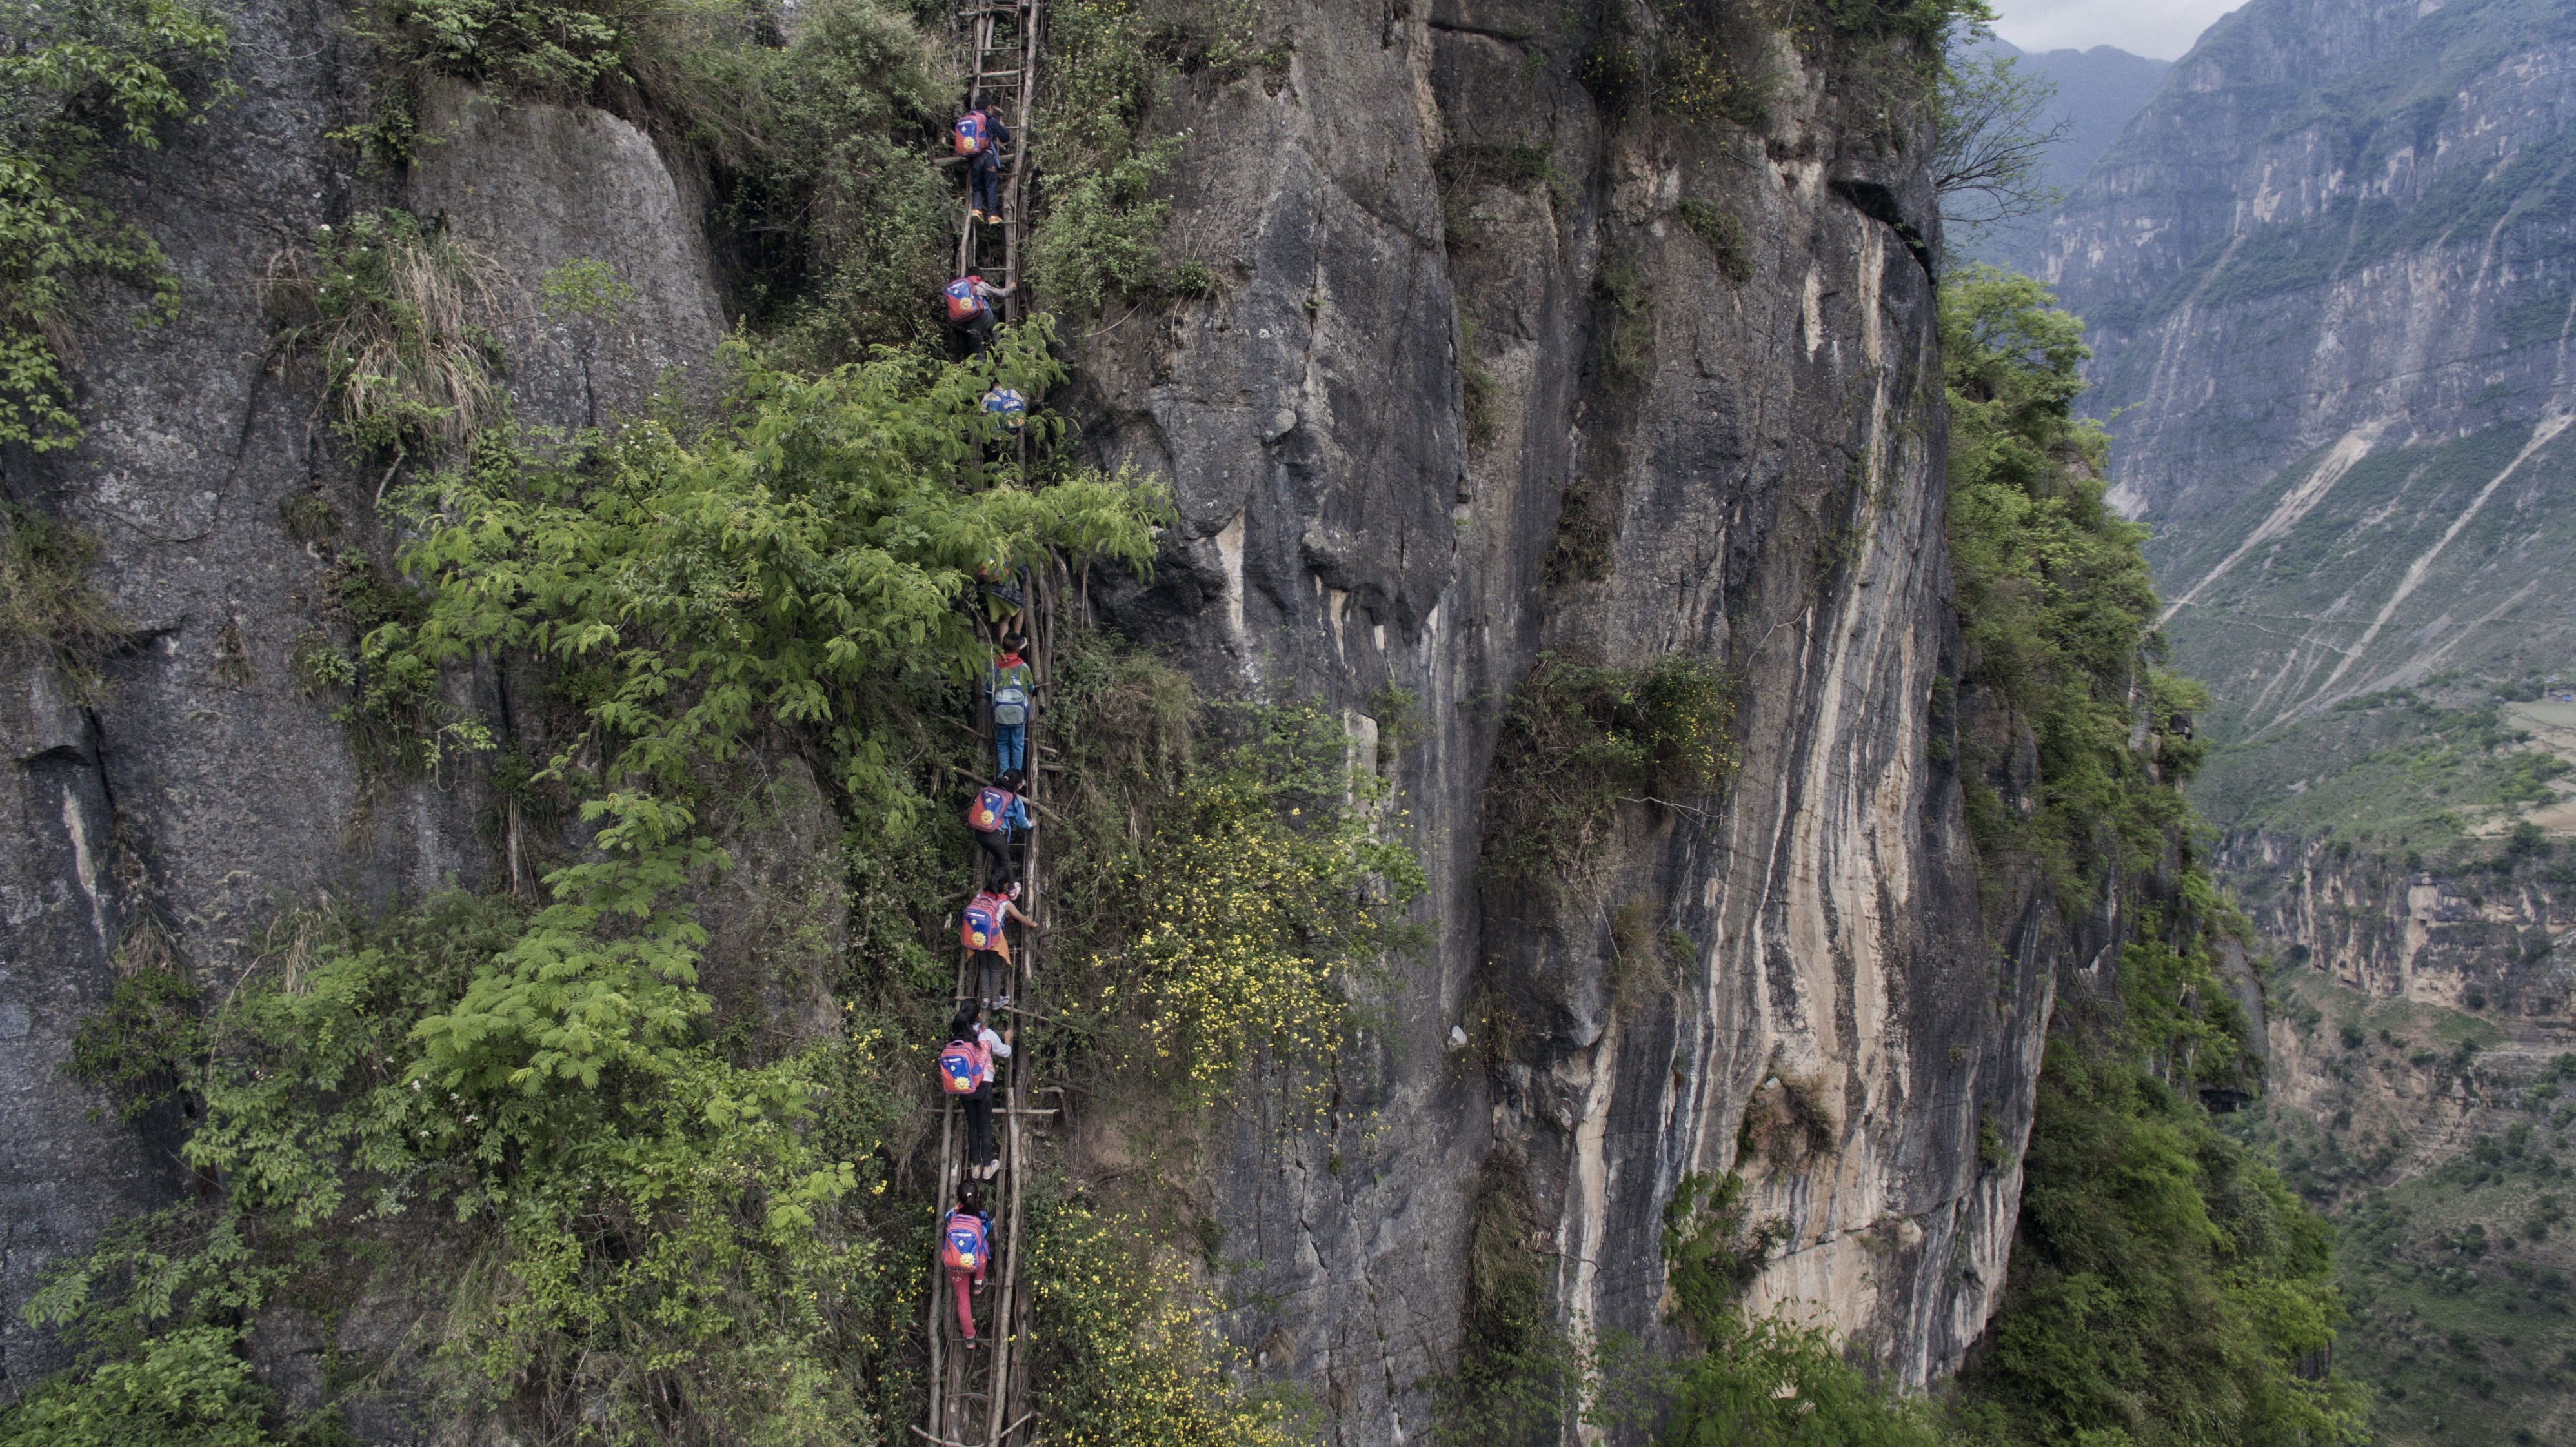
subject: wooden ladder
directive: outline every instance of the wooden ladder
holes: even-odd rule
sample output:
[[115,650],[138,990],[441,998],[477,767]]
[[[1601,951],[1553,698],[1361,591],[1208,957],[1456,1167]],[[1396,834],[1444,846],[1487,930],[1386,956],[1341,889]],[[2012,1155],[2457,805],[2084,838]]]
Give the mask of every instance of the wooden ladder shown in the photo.
[[1012,131],[1012,145],[1002,157],[1004,222],[996,228],[972,220],[973,187],[970,180],[961,214],[956,275],[993,273],[993,243],[999,241],[999,272],[1012,295],[1005,299],[1002,320],[1017,321],[1023,314],[1021,287],[1021,234],[1025,213],[1029,117],[1034,99],[1040,0],[972,0],[955,14],[958,46],[967,81],[964,110],[984,109],[997,115]]
[[[996,1211],[998,1272],[993,1279],[994,1310],[979,1354],[958,1350],[952,1292],[943,1269],[934,1266],[926,1324],[929,1362],[928,1428],[912,1427],[914,1434],[940,1447],[1029,1447],[1036,1416],[1026,1407],[1031,1304],[1021,1281],[1027,1143],[1022,1121],[1057,1111],[1030,1109],[1031,1038],[1023,1031],[1012,1058],[1002,1063],[996,1129],[1002,1165],[999,1202],[987,1198],[987,1211]],[[1028,570],[1021,617],[1034,677],[1041,684],[1051,681],[1056,605],[1067,581],[1060,563],[1050,558]],[[963,1109],[951,1098],[945,1108],[933,1220],[944,1220],[966,1170]],[[1036,831],[1026,837],[1018,867],[1023,911],[1043,930],[1052,918]],[[1036,973],[1038,939],[1025,936],[1015,950],[1007,988],[1014,1001],[1013,1016],[1028,1020],[1023,1008]],[[1033,708],[1027,727],[1025,791],[1034,800],[1039,794],[1040,717]],[[956,974],[955,1004],[981,999],[975,952],[961,950]],[[989,710],[981,710],[984,746],[979,771],[992,762]],[[969,851],[969,882],[982,853]]]

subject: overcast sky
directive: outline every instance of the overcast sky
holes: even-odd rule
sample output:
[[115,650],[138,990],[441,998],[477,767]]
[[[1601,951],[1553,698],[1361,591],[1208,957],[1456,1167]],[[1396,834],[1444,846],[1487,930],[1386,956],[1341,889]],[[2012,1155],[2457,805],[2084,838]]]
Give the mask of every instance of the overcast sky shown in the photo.
[[2005,39],[2028,52],[2109,45],[2137,54],[2160,59],[2178,59],[2208,26],[2244,0],[1996,0],[2001,16],[1994,28]]

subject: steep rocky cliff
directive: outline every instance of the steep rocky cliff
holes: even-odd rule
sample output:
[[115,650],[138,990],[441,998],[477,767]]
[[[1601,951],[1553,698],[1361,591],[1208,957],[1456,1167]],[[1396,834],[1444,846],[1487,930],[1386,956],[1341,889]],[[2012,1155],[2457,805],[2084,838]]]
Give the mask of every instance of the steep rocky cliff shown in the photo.
[[[1896,1381],[1916,1386],[1954,1369],[1996,1305],[2021,1184],[2017,1165],[2062,943],[2047,909],[1979,898],[1944,699],[1959,666],[1943,539],[1942,433],[1922,134],[1887,122],[1880,74],[1751,26],[1720,38],[1765,85],[1760,124],[1674,118],[1603,80],[1626,10],[1447,0],[1373,8],[1278,3],[1261,20],[1278,58],[1247,75],[1186,76],[1154,123],[1188,133],[1164,254],[1212,268],[1212,292],[1107,315],[1071,343],[1082,447],[1169,478],[1180,506],[1152,576],[1100,584],[1096,611],[1224,697],[1324,700],[1383,749],[1430,879],[1431,948],[1385,976],[1326,1129],[1282,1131],[1246,1104],[1202,1159],[1240,1276],[1233,1335],[1326,1404],[1337,1440],[1416,1439],[1459,1348],[1470,1184],[1493,1161],[1522,1176],[1543,1226],[1558,1317],[1651,1336],[1663,1330],[1662,1211],[1686,1173],[1745,1172],[1751,1212],[1786,1224],[1753,1297],[1832,1321]],[[370,778],[331,708],[288,662],[309,632],[350,642],[328,573],[382,552],[374,477],[329,441],[318,380],[282,363],[258,284],[274,255],[362,208],[399,202],[488,251],[523,300],[550,266],[601,259],[645,298],[614,338],[518,309],[500,328],[521,421],[578,428],[642,408],[665,370],[703,362],[726,315],[692,177],[639,129],[600,111],[432,94],[422,111],[451,132],[403,173],[364,172],[329,132],[359,119],[366,58],[331,16],[255,5],[234,17],[242,100],[105,183],[170,253],[186,288],[182,322],[134,337],[112,303],[83,326],[81,446],[0,459],[9,497],[95,531],[130,642],[85,704],[42,667],[14,672],[6,991],[6,1375],[14,1390],[63,1360],[16,1316],[39,1274],[117,1217],[196,1189],[170,1155],[176,1119],[120,1129],[59,1068],[147,919],[208,990],[228,989],[281,908],[330,898],[372,908],[440,886],[514,887],[511,855],[476,789]],[[1544,658],[1635,668],[1673,655],[1725,671],[1740,759],[1723,794],[1675,804],[1622,801],[1578,891],[1535,899],[1479,869],[1506,702]],[[757,888],[833,895],[794,864],[834,822],[794,787],[729,835]],[[710,988],[747,990],[793,1021],[817,1003],[775,982],[772,909],[711,905]],[[329,1343],[278,1326],[253,1339],[289,1395],[317,1390],[313,1353],[392,1350],[409,1327],[384,1281]],[[542,730],[512,673],[460,670],[447,686],[505,729]],[[1745,1159],[1747,1110],[1787,1099],[1804,1145]],[[1670,971],[1635,983],[1619,955],[1644,937]],[[337,535],[291,535],[320,500]],[[837,941],[835,894],[804,940]],[[1417,713],[1397,741],[1389,699]],[[759,759],[794,786],[798,759]]]
[[[1166,252],[1216,264],[1219,294],[1083,344],[1077,405],[1098,415],[1089,446],[1178,479],[1183,513],[1151,590],[1108,600],[1107,617],[1185,657],[1212,688],[1324,696],[1363,716],[1391,688],[1417,697],[1428,731],[1395,765],[1432,877],[1438,948],[1399,976],[1371,1048],[1374,1079],[1343,1133],[1274,1151],[1247,1120],[1219,1186],[1265,1267],[1249,1285],[1279,1305],[1246,1315],[1246,1340],[1285,1330],[1300,1366],[1389,1436],[1419,1419],[1406,1386],[1439,1366],[1461,1283],[1448,1253],[1477,1163],[1495,1152],[1525,1160],[1537,1184],[1565,1310],[1605,1328],[1652,1333],[1660,1315],[1659,1211],[1684,1173],[1736,1166],[1736,1125],[1765,1081],[1794,1078],[1824,1103],[1832,1146],[1799,1169],[1756,1168],[1755,1211],[1793,1227],[1760,1296],[1816,1302],[1908,1383],[1949,1371],[1990,1311],[2017,1198],[2016,1173],[1981,1169],[1974,1148],[1981,1110],[2019,1137],[2049,989],[2045,958],[2026,951],[1994,977],[1950,774],[1924,757],[1932,688],[1948,654],[1930,281],[1911,242],[1933,226],[1921,173],[1850,122],[1823,75],[1786,55],[1769,133],[1605,111],[1580,82],[1589,41],[1542,4],[1440,4],[1361,27],[1317,9],[1281,13],[1297,57],[1280,85],[1202,89],[1173,120],[1194,135]],[[1730,800],[1705,812],[1625,805],[1597,887],[1553,910],[1479,883],[1480,815],[1503,699],[1548,652],[1630,668],[1676,652],[1722,660],[1740,676],[1744,761]],[[1613,998],[1613,915],[1633,900],[1692,943],[1671,988]],[[1443,1045],[1491,989],[1526,1028],[1490,1077]],[[1686,202],[1739,218],[1749,257],[1740,277],[1682,219]],[[1460,368],[1479,371],[1489,438],[1467,441]],[[1599,555],[1573,574],[1549,556],[1586,529]],[[1495,157],[1545,157],[1511,176]]]
[[2566,644],[2558,517],[2567,480],[2570,255],[2567,152],[2571,32],[2559,7],[2502,3],[2444,5],[2267,2],[2247,6],[2213,27],[2053,222],[2041,270],[2091,326],[2095,414],[2117,418],[2116,497],[2157,529],[2152,546],[2182,661],[2218,690],[2221,728],[2286,722],[2305,709],[2458,666],[2518,671],[2554,663]]

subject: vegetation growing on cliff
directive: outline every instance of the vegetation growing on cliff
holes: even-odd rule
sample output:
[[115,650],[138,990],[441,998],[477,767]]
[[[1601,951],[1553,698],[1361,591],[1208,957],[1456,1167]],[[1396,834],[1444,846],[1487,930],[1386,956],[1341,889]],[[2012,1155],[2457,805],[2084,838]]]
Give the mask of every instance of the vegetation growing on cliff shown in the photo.
[[21,442],[39,451],[70,445],[82,434],[68,371],[74,286],[83,281],[113,279],[140,286],[149,296],[133,317],[142,326],[177,316],[180,286],[158,244],[90,193],[88,171],[104,152],[117,144],[157,149],[165,122],[203,119],[203,106],[233,94],[228,82],[188,89],[194,74],[218,66],[230,53],[229,33],[207,9],[178,0],[75,0],[51,4],[10,0],[0,14],[0,200],[0,442]]
[[[927,817],[966,752],[931,729],[960,702],[953,597],[981,560],[1031,546],[1130,548],[1156,503],[1133,481],[1070,474],[1033,493],[980,481],[978,451],[947,440],[990,376],[896,359],[815,381],[744,370],[723,425],[699,433],[643,423],[580,454],[536,448],[498,430],[418,495],[420,608],[377,629],[379,656],[554,657],[561,747],[540,781],[598,821],[589,850],[552,871],[547,904],[452,894],[375,924],[347,915],[290,915],[200,1029],[141,996],[93,1022],[80,1059],[146,1108],[175,1081],[196,1120],[184,1150],[225,1192],[124,1228],[48,1287],[38,1309],[110,1362],[147,1359],[193,1330],[300,1303],[320,1260],[381,1260],[420,1217],[454,1216],[459,1230],[435,1233],[443,1325],[411,1364],[459,1402],[579,1436],[835,1442],[872,1400],[888,1420],[906,1413],[905,1320],[928,1285],[918,1201],[879,1191],[906,1169],[919,1040],[949,983],[920,945],[960,851]],[[1337,975],[1380,951],[1419,866],[1376,834],[1377,804],[1351,789],[1340,727],[1308,712],[1256,713],[1222,734],[1167,672],[1094,641],[1075,645],[1059,739],[1082,756],[1121,754],[1145,819],[1055,844],[1107,897],[1089,937],[1104,961],[1036,1003],[1068,1022],[1055,1067],[1086,1083],[1167,1076],[1191,1100],[1266,1064],[1266,1049],[1328,1061],[1341,1029]],[[843,1033],[776,1056],[753,1020],[722,1019],[700,976],[709,939],[687,898],[726,862],[705,836],[709,787],[751,730],[801,740],[847,821],[852,937],[885,947],[842,963]],[[1074,1429],[1111,1442],[1154,1425],[1226,1441],[1276,1441],[1274,1426],[1213,1373],[1192,1296],[1125,1233],[1118,1262],[1101,1255],[1038,1301],[1050,1344],[1041,1385]],[[1036,1250],[1097,1251],[1091,1205],[1066,1203]],[[1249,891],[1237,909],[1179,909],[1214,868]],[[999,344],[985,366],[1039,365],[1034,332]]]
[[492,262],[473,243],[389,207],[319,228],[309,251],[289,248],[273,260],[267,280],[271,302],[283,315],[277,343],[289,356],[308,349],[320,356],[324,387],[335,408],[334,426],[345,440],[372,453],[431,456],[461,448],[506,410],[499,343],[488,324],[500,304]]
[[1481,864],[1502,886],[1551,900],[1580,880],[1626,804],[1687,811],[1723,789],[1739,758],[1733,731],[1736,704],[1732,679],[1704,661],[1675,655],[1638,668],[1607,668],[1545,656],[1508,703],[1487,787]]
[[79,697],[93,696],[102,685],[98,666],[122,638],[122,628],[112,602],[88,578],[100,556],[99,540],[34,508],[0,503],[0,658],[20,665],[51,663]]
[[1030,1270],[1044,1379],[1053,1384],[1045,1399],[1052,1435],[1083,1447],[1117,1447],[1146,1442],[1220,1443],[1240,1447],[1287,1447],[1311,1439],[1281,1400],[1243,1394],[1223,1375],[1234,1354],[1208,1348],[1208,1320],[1186,1264],[1156,1244],[1158,1222],[1107,1215],[1072,1203],[1046,1202],[1032,1225]]
[[0,1413],[0,1447],[272,1447],[276,1440],[262,1426],[274,1396],[253,1380],[251,1364],[233,1351],[239,1332],[210,1325],[176,1332],[154,1343],[134,1360],[108,1363],[84,1374],[60,1376],[38,1387],[13,1409]]
[[[1223,83],[1283,65],[1285,41],[1262,43],[1263,13],[1257,0],[1182,3],[1178,0],[1065,0],[1048,9],[1047,52],[1028,142],[1044,179],[1029,258],[1030,281],[1051,305],[1078,316],[1158,282],[1157,255],[1170,204],[1151,191],[1188,142],[1185,136],[1151,134],[1152,114],[1166,86],[1183,73],[1203,73]],[[1212,285],[1203,262],[1175,268],[1175,291],[1205,290],[1178,277],[1184,270]]]
[[[1987,690],[2001,717],[1964,743],[1971,821],[1990,869],[2026,869],[2047,883],[2070,919],[2109,893],[2133,925],[2120,953],[2116,1000],[2062,995],[2043,1070],[2004,1305],[1991,1328],[1995,1351],[1961,1378],[1956,1418],[1974,1437],[2009,1443],[2318,1443],[2357,1438],[2363,1419],[2354,1389],[2307,1364],[2330,1345],[2342,1310],[2332,1281],[2331,1231],[2288,1194],[2269,1165],[2216,1130],[2193,1090],[2238,1081],[2245,1021],[2216,965],[2220,948],[2247,928],[2210,879],[2180,787],[2202,756],[2179,715],[2201,703],[2197,688],[2163,670],[2139,528],[2121,521],[2102,501],[2102,435],[2070,412],[2084,355],[2080,325],[2029,279],[1978,269],[1950,279],[1941,304],[1951,408],[1951,540],[1970,682]],[[2019,808],[2008,807],[1992,780],[2016,731],[2026,729],[2038,761]]]
[[[2101,891],[2128,887],[2156,868],[2190,814],[2176,785],[2197,767],[2205,749],[2176,718],[2206,702],[2199,686],[2164,669],[2162,640],[2152,630],[2157,604],[2141,548],[2146,531],[2109,510],[2099,469],[2107,442],[2096,425],[2073,415],[2070,403],[2081,390],[2082,326],[2029,278],[1973,266],[1950,276],[1941,294],[1944,362],[1950,409],[1949,534],[1958,612],[1968,651],[1964,682],[1993,691],[2010,711],[2005,734],[1965,737],[1970,821],[1990,865],[2008,859],[2038,868],[2069,915],[2081,913]],[[2010,728],[2027,727],[2039,764],[2030,798],[2007,802],[1985,777],[2014,745]]]

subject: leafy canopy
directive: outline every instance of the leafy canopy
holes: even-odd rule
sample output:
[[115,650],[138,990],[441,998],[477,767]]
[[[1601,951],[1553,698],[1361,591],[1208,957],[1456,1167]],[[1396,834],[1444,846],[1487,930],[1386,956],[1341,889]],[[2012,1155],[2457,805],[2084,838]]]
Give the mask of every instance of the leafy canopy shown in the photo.
[[[1995,690],[2029,724],[2040,755],[2037,809],[2029,820],[2008,819],[1988,791],[1971,790],[1971,819],[1988,851],[2027,855],[2053,882],[2061,905],[2077,911],[2116,879],[2136,877],[2159,858],[2189,812],[2178,790],[2155,786],[2189,777],[2201,748],[2165,729],[2173,713],[2202,703],[2199,687],[2162,668],[2163,641],[2154,629],[2158,603],[2143,553],[2144,527],[2122,520],[2106,503],[2100,469],[2108,443],[2096,423],[2074,416],[2071,403],[2082,390],[2082,324],[2032,279],[1977,265],[1955,272],[1943,285],[1940,308],[1949,415],[1949,535],[1958,613],[1969,648],[1967,681]],[[2158,739],[2152,761],[2129,743],[2141,713]]]
[[465,468],[440,474],[411,498],[421,539],[404,553],[404,571],[431,584],[424,616],[384,623],[363,643],[368,654],[429,671],[497,651],[533,651],[561,668],[584,721],[546,774],[577,789],[600,856],[550,877],[554,903],[457,1007],[420,1023],[427,1072],[443,1083],[541,1090],[554,1080],[593,1085],[606,1068],[652,1069],[708,1005],[694,985],[703,932],[670,897],[692,874],[724,863],[693,831],[702,771],[731,759],[761,730],[784,730],[809,742],[859,828],[903,835],[920,819],[939,780],[916,780],[902,751],[902,685],[959,683],[979,675],[987,653],[959,599],[981,572],[1034,560],[1047,549],[1147,566],[1163,491],[1130,473],[1078,472],[1033,489],[985,451],[984,391],[1005,384],[1033,394],[1061,376],[1044,319],[1004,333],[973,362],[941,364],[893,351],[810,379],[769,369],[740,341],[724,353],[735,377],[716,424],[688,434],[660,419],[554,451],[487,433]]

